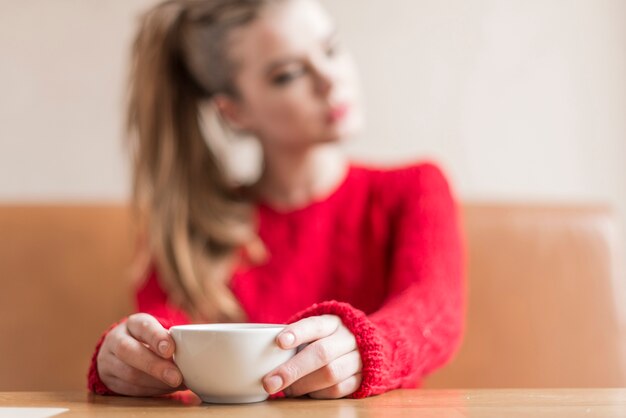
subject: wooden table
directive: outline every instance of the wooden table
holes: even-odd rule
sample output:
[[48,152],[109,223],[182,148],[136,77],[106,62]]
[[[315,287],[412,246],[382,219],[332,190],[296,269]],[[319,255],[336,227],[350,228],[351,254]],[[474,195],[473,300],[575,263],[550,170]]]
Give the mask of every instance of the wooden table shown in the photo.
[[[341,400],[319,401],[308,399],[275,400],[246,405],[218,405],[202,404],[196,396],[188,392],[182,392],[171,397],[150,398],[104,397],[81,392],[0,392],[0,417],[12,417],[41,416],[42,410],[19,410],[6,408],[62,408],[67,410],[56,416],[60,418],[73,417],[241,417],[264,418],[319,417],[330,418],[421,417],[425,418],[486,417],[508,418],[527,417],[561,417],[565,418],[592,417],[626,417],[626,389],[510,389],[504,390],[396,390],[383,395],[360,400]],[[24,412],[34,412],[30,416]]]

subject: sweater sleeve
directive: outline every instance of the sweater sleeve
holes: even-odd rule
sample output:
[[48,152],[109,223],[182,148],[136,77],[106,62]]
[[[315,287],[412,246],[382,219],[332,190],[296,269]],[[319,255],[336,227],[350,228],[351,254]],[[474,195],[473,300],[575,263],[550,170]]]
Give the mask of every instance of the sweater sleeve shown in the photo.
[[448,184],[440,170],[432,164],[423,164],[404,171],[401,178],[404,192],[394,220],[395,224],[391,255],[391,266],[388,282],[388,293],[381,307],[369,315],[347,303],[331,301],[316,304],[292,317],[289,322],[294,322],[305,317],[326,314],[338,315],[355,336],[363,365],[361,387],[349,397],[360,398],[385,392],[392,389],[418,386],[424,376],[441,366],[451,357],[460,342],[463,330],[465,304],[464,261],[457,209]]
[[[137,312],[142,312],[147,313],[155,317],[164,328],[168,329],[173,326],[189,323],[187,315],[181,310],[170,304],[166,294],[159,284],[158,273],[153,266],[142,284],[137,290],[136,297]],[[118,325],[126,321],[127,317],[112,325],[102,334],[97,343],[92,357],[87,377],[87,385],[89,390],[97,394],[104,395],[116,395],[116,393],[108,388],[102,381],[99,375],[97,367],[97,358],[104,340],[110,331]]]

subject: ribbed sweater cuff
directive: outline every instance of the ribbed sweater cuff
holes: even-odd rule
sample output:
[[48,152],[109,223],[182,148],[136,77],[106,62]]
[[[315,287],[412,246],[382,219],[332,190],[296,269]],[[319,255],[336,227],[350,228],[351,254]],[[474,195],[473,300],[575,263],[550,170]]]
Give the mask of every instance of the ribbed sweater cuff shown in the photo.
[[339,316],[344,324],[352,333],[355,337],[362,362],[362,381],[359,388],[348,397],[356,399],[382,393],[387,390],[383,351],[383,344],[381,336],[376,327],[363,312],[346,303],[333,300],[315,304],[293,316],[287,323],[292,323],[307,317],[329,314]]

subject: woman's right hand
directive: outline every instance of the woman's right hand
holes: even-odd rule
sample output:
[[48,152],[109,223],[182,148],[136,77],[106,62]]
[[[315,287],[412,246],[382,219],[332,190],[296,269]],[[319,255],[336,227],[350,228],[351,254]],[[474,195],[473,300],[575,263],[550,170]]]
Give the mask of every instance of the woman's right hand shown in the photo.
[[97,368],[101,381],[111,390],[119,394],[134,396],[150,396],[163,394],[183,389],[181,373],[172,360],[175,347],[173,339],[168,332],[153,316],[143,313],[130,315],[128,320],[116,326],[106,335],[97,357]]

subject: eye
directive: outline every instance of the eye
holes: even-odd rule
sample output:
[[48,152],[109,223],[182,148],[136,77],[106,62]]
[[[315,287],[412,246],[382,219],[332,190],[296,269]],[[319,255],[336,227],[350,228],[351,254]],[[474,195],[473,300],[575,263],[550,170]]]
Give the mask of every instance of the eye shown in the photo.
[[279,86],[285,85],[297,78],[305,72],[304,68],[298,70],[294,70],[278,74],[272,78],[272,84]]
[[326,51],[326,55],[330,57],[332,57],[338,54],[341,50],[341,45],[339,41],[335,40],[327,47]]

